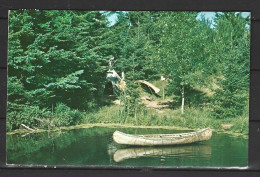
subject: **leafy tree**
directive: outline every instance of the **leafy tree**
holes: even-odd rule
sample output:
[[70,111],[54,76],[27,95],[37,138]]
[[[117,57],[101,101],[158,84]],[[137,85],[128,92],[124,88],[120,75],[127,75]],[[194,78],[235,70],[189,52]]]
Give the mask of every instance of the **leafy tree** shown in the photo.
[[205,30],[198,27],[202,27],[201,26],[196,18],[199,13],[181,12],[166,12],[161,14],[156,24],[157,25],[161,35],[160,38],[160,43],[156,45],[153,52],[154,54],[153,56],[155,67],[159,67],[160,73],[170,79],[170,87],[169,91],[173,92],[175,95],[180,96],[181,94],[182,102],[182,114],[184,111],[184,100],[185,90],[190,90],[195,84],[199,84],[201,86],[204,81],[205,77],[202,77],[205,69],[205,62],[207,59],[207,57],[203,56],[201,51],[203,51],[205,47],[203,42],[204,42],[208,39],[202,36],[200,30]]

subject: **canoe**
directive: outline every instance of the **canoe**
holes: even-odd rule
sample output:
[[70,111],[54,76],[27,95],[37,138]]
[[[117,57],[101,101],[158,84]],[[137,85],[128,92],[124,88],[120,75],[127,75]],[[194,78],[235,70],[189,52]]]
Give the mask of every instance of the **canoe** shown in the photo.
[[202,144],[203,145],[200,144],[196,145],[190,145],[170,146],[162,146],[138,147],[134,147],[123,149],[119,149],[114,152],[113,157],[114,161],[116,162],[120,162],[127,159],[157,156],[163,156],[174,155],[175,157],[180,156],[184,154],[189,154],[189,156],[194,156],[198,157],[199,156],[205,158],[210,158],[211,156],[211,146]]
[[160,91],[161,90],[152,84],[146,81],[142,80],[138,80],[137,82],[145,85],[152,89],[157,95]]
[[157,146],[168,145],[187,144],[192,143],[200,141],[205,141],[210,139],[212,135],[212,131],[210,128],[206,128],[196,132],[183,133],[173,134],[155,134],[137,135],[127,134],[119,131],[115,131],[113,134],[113,140],[118,144],[126,145],[143,146]]

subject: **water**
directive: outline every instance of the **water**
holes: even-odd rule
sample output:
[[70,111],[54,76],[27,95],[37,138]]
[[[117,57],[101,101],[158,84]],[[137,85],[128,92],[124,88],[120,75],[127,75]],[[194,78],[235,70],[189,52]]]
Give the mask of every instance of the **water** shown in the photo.
[[138,166],[156,166],[179,167],[185,167],[189,166],[198,167],[243,167],[247,166],[248,158],[248,140],[241,137],[236,137],[223,133],[213,133],[212,138],[207,141],[188,145],[184,145],[160,147],[135,147],[119,145],[113,142],[112,138],[112,134],[116,129],[127,133],[140,134],[163,133],[177,133],[185,131],[178,131],[159,129],[109,128],[94,127],[94,128],[72,130],[59,132],[32,134],[26,136],[16,135],[11,135],[7,136],[7,164],[14,164],[37,165],[81,165]]

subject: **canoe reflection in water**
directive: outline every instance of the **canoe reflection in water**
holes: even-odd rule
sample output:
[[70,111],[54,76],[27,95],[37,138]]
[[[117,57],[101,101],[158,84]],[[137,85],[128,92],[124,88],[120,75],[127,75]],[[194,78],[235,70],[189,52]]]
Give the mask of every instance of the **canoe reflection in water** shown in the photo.
[[118,150],[114,153],[113,158],[115,162],[120,162],[127,159],[143,157],[156,156],[164,155],[175,156],[180,156],[183,154],[190,156],[201,156],[210,157],[211,155],[211,147],[208,145],[183,145],[185,146],[181,146],[161,147],[135,147],[131,148],[121,149]]

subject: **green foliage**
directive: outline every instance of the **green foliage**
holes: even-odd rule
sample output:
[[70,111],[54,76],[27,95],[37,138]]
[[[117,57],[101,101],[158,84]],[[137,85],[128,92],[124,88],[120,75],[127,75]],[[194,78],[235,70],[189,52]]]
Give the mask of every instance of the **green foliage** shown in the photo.
[[137,124],[138,124],[137,117],[137,112],[138,112],[140,108],[139,103],[139,96],[140,98],[139,92],[137,89],[138,85],[137,84],[130,81],[126,82],[128,83],[126,90],[121,92],[120,95],[120,102],[122,102],[122,107],[120,113],[120,118],[122,123],[125,123],[128,117],[129,118],[134,118],[136,123]]
[[81,123],[82,123],[83,118],[83,114],[81,111],[77,110],[73,110],[64,104],[62,103],[58,103],[53,114],[50,110],[44,109],[46,108],[41,109],[37,106],[20,105],[14,104],[9,103],[8,108],[9,108],[7,114],[8,117],[7,122],[7,131],[9,131],[20,128],[21,124],[24,124],[29,127],[34,128],[49,128],[47,129],[64,126],[75,125]]
[[118,13],[118,19],[115,25],[110,28],[114,32],[113,39],[114,47],[115,49],[113,54],[117,60],[117,64],[116,69],[119,71],[125,71],[126,78],[130,80],[145,79],[151,79],[158,78],[158,74],[152,66],[151,53],[151,48],[153,44],[157,41],[156,27],[154,24],[154,18],[157,14],[154,12],[133,12]]
[[244,108],[247,104],[249,97],[249,41],[250,37],[249,34],[249,30],[246,26],[247,22],[247,19],[242,18],[240,14],[235,15],[234,13],[226,13],[222,14],[218,14],[216,18],[216,22],[217,24],[216,29],[219,33],[216,34],[216,39],[220,45],[215,48],[217,50],[215,55],[217,55],[219,62],[220,68],[219,72],[222,77],[218,77],[217,81],[220,86],[219,88],[215,90],[216,93],[212,99],[214,112],[213,111],[213,115],[217,118],[230,118],[240,116],[243,114]]
[[[10,12],[8,64],[8,113],[7,130],[17,129],[23,123],[31,127],[49,127],[74,125],[82,122],[91,123],[99,122],[132,123],[136,125],[159,125],[176,124],[189,127],[210,125],[210,119],[203,118],[208,116],[208,111],[202,116],[196,113],[193,108],[211,109],[210,115],[211,119],[220,118],[224,119],[244,117],[245,109],[247,105],[249,85],[249,49],[250,39],[249,18],[242,17],[241,13],[227,12],[217,14],[212,23],[204,18],[198,19],[198,12],[148,12],[143,11],[115,12],[108,13],[96,11],[70,11],[56,10],[50,11],[40,10],[14,10]],[[167,85],[166,90],[168,98],[173,98],[176,103],[180,105],[182,96],[185,96],[185,115],[181,116],[178,110],[173,110],[177,118],[173,119],[167,115],[159,116],[153,111],[147,109],[139,103],[140,93],[134,81],[141,79],[153,82],[158,80],[162,74],[166,78]],[[112,55],[117,60],[114,69],[119,73],[124,70],[127,89],[119,95],[122,103],[121,108],[104,107],[108,113],[110,108],[115,112],[110,115],[103,114],[95,115],[95,111],[102,110],[99,100],[102,99],[108,63]],[[117,19],[115,25],[109,25],[108,18],[109,14],[117,14]],[[204,93],[202,88],[207,89],[213,96]],[[187,117],[201,116],[194,120]],[[35,119],[45,120],[39,122]]]
[[58,103],[55,109],[54,116],[54,125],[59,126],[64,126],[75,125],[81,123],[83,117],[82,113],[78,110],[71,110],[69,107],[62,103]]
[[[109,54],[109,41],[104,42],[102,38],[106,35],[106,29],[107,21],[104,15],[99,12],[65,11],[42,11],[32,10],[28,11],[20,10],[10,12],[9,51],[9,80],[10,86],[15,79],[21,83],[22,89],[26,94],[21,95],[20,100],[31,105],[37,105],[41,107],[48,107],[59,102],[62,102],[73,108],[87,109],[89,101],[94,101],[96,96],[101,93],[103,83],[107,64],[105,59]],[[18,99],[10,97],[9,102],[16,102]],[[14,92],[8,93],[15,95],[20,93]]]
[[18,129],[21,125],[21,124],[25,124],[27,126],[32,127],[36,127],[40,126],[39,123],[40,122],[36,119],[42,120],[51,117],[51,112],[46,110],[47,109],[41,109],[37,106],[33,106],[23,105],[13,104],[9,103],[8,107],[7,116],[8,117],[7,122],[7,131],[10,131],[14,129]]

